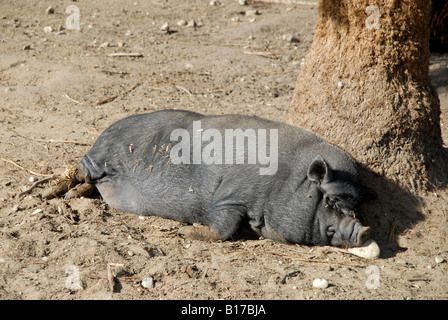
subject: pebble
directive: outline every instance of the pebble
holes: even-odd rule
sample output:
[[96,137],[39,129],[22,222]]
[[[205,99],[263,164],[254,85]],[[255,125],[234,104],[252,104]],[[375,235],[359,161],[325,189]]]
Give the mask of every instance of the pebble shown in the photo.
[[246,16],[254,16],[262,14],[257,10],[247,10],[245,13]]
[[343,88],[344,87],[344,83],[343,85],[342,81],[338,81],[337,84],[337,85],[339,88]]
[[239,5],[240,5],[244,6],[248,4],[247,1],[248,0],[238,0]]
[[186,26],[187,24],[188,23],[184,20],[179,20],[177,23],[178,26]]
[[299,43],[300,41],[299,39],[291,34],[286,34],[282,36],[282,39],[287,42],[290,43]]
[[30,50],[31,48],[31,46],[29,45],[24,45],[26,46],[22,47],[22,50]]
[[54,29],[50,26],[47,26],[43,28],[43,30],[45,33],[49,33],[53,32]]
[[20,205],[15,205],[11,210],[12,213],[16,212],[22,209],[18,206]]
[[166,22],[161,26],[160,31],[167,32],[167,34],[170,30],[170,28],[168,22]]
[[196,22],[192,19],[193,20],[189,20],[187,24],[187,27],[195,27],[197,26]]
[[46,13],[49,14],[54,14],[54,8],[51,6],[50,6],[46,9]]
[[42,209],[37,209],[31,214],[33,215],[37,214],[43,211]]
[[142,280],[141,284],[143,288],[149,289],[153,288],[154,284],[153,278],[151,277],[147,277]]
[[362,246],[348,249],[348,252],[360,257],[367,259],[374,259],[379,257],[380,253],[380,249],[378,245],[374,240],[370,239],[366,241],[365,241]]
[[326,289],[328,286],[328,281],[324,279],[317,278],[313,280],[313,287],[315,288],[322,289]]
[[443,258],[439,256],[438,256],[436,257],[435,258],[435,262],[438,263],[443,263],[447,261]]
[[210,3],[211,6],[217,6],[221,5],[220,1],[216,0],[211,0]]

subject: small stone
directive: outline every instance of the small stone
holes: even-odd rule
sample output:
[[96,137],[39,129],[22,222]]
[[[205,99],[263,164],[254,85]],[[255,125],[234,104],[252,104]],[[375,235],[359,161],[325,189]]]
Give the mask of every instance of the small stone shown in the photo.
[[239,5],[240,5],[244,6],[248,4],[247,1],[248,0],[238,0]]
[[105,42],[101,44],[100,47],[101,48],[103,48],[110,47],[110,43],[109,42]]
[[32,183],[36,181],[37,180],[34,176],[30,176],[29,181]]
[[54,8],[50,6],[46,9],[46,13],[49,14],[54,14]]
[[443,258],[439,256],[438,256],[436,257],[435,258],[435,262],[439,264],[439,263],[443,263],[447,261]]
[[19,205],[15,205],[11,210],[12,213],[19,211],[20,209]]
[[286,34],[282,36],[282,39],[287,42],[290,43],[299,43],[300,41],[299,39],[291,34]]
[[257,10],[247,10],[245,13],[246,16],[250,17],[262,14]]
[[167,33],[170,32],[170,28],[168,22],[166,22],[161,26],[160,31],[167,32]]
[[22,50],[30,50],[31,48],[31,46],[29,45],[24,45],[26,46],[22,47]]
[[217,6],[221,5],[220,1],[216,0],[211,0],[210,3],[211,6]]
[[344,83],[343,85],[342,81],[338,81],[337,84],[337,85],[339,88],[343,88],[344,87]]
[[177,23],[178,26],[186,26],[187,24],[188,23],[184,20],[179,20]]
[[188,20],[187,27],[196,27],[197,26],[195,21],[193,19],[189,21]]
[[42,209],[37,209],[31,214],[33,215],[37,214],[43,211]]
[[53,32],[54,29],[50,26],[47,26],[43,28],[43,30],[45,33],[49,33]]
[[313,280],[313,287],[315,288],[322,289],[326,289],[328,286],[328,281],[324,279],[317,278]]
[[143,288],[149,289],[153,288],[154,284],[153,278],[151,277],[147,277],[142,280],[141,284]]

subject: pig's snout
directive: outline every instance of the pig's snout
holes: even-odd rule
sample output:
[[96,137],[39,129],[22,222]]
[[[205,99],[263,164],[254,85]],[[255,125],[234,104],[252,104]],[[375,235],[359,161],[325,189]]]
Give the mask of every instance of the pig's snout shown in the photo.
[[362,225],[359,221],[350,217],[343,217],[339,222],[338,226],[330,227],[334,232],[331,238],[330,243],[335,246],[356,247],[361,246],[368,238],[370,234],[370,227],[366,227]]

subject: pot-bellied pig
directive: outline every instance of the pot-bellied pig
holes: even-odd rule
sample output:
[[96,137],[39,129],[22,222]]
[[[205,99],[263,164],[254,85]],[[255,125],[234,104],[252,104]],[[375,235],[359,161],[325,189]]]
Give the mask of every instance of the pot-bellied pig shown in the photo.
[[355,163],[347,153],[325,141],[317,135],[301,128],[252,116],[234,115],[204,115],[186,111],[164,110],[146,114],[134,115],[118,121],[105,130],[77,166],[69,170],[44,192],[43,198],[50,198],[64,195],[68,198],[89,194],[96,188],[105,201],[112,207],[122,211],[143,215],[153,215],[180,221],[190,224],[180,229],[180,233],[189,238],[215,241],[229,239],[243,223],[261,236],[283,242],[314,245],[328,245],[352,247],[361,245],[368,235],[370,228],[362,225],[355,217],[355,213],[361,203],[372,196],[372,192],[360,185]]

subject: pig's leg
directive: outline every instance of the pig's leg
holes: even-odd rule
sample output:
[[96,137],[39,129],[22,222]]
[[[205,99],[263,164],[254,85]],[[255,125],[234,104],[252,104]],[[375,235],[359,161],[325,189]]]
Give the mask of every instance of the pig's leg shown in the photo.
[[71,189],[65,194],[64,199],[79,198],[83,196],[86,197],[90,196],[93,192],[95,188],[94,189],[94,185],[88,182],[84,182],[79,184],[73,188]]
[[65,194],[71,189],[75,188],[79,184],[86,181],[86,177],[83,171],[78,167],[69,167],[59,178],[54,181],[50,183],[50,187],[43,192],[42,197],[44,199],[50,199],[60,197]]
[[243,213],[237,208],[230,207],[230,208],[216,210],[211,210],[211,214],[209,216],[210,226],[206,226],[198,224],[194,224],[191,226],[186,226],[179,229],[179,234],[190,239],[206,241],[212,241],[225,240],[232,236],[236,232],[239,227],[243,217]]
[[212,227],[198,224],[192,224],[194,225],[181,227],[179,230],[179,234],[184,237],[189,239],[214,242],[215,241],[222,240],[219,236],[217,231]]

